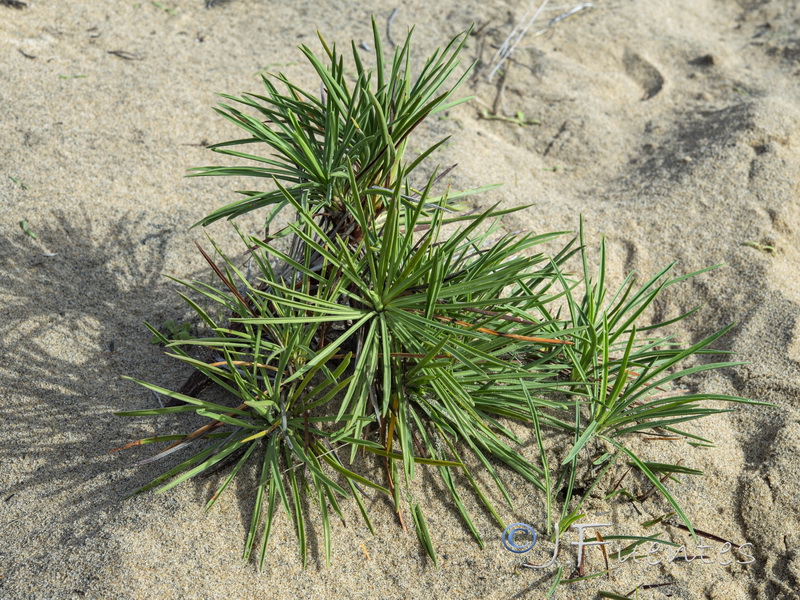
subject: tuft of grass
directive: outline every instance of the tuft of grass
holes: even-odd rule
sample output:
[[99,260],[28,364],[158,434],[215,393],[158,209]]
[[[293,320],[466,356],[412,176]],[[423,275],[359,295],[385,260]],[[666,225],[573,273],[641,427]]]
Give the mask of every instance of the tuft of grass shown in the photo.
[[[452,85],[445,86],[459,65],[459,54],[469,36],[469,31],[462,33],[429,59],[415,78],[410,71],[410,33],[389,62],[383,55],[381,39],[373,20],[374,46],[377,63],[375,69],[366,69],[355,44],[351,43],[356,78],[354,83],[346,73],[342,56],[320,36],[321,45],[329,62],[328,67],[305,44],[299,48],[319,77],[323,92],[322,96],[301,89],[280,73],[273,76],[261,75],[266,94],[220,95],[234,104],[222,104],[214,109],[246,133],[246,137],[209,146],[212,151],[257,163],[233,167],[210,166],[191,169],[194,176],[240,176],[273,179],[286,188],[267,191],[241,191],[242,198],[213,212],[198,224],[206,225],[223,218],[233,218],[250,211],[269,206],[268,223],[282,209],[290,205],[287,194],[296,202],[304,199],[314,211],[325,210],[322,228],[331,229],[331,223],[348,220],[346,199],[355,197],[357,191],[353,185],[369,190],[374,210],[382,210],[382,199],[423,161],[447,140],[440,141],[405,165],[407,138],[424,119],[468,99],[451,101],[451,96],[467,73]],[[266,144],[272,154],[266,157],[245,152],[246,147]],[[355,175],[355,182],[350,181],[349,170]],[[241,109],[253,110],[254,117]]]
[[[216,259],[199,247],[218,284],[177,280],[187,291],[182,296],[209,330],[207,337],[169,340],[153,327],[154,339],[165,344],[169,355],[189,365],[227,394],[228,401],[211,401],[137,380],[139,384],[172,400],[169,406],[118,413],[139,418],[170,413],[193,413],[207,420],[201,428],[131,442],[126,446],[171,442],[146,462],[163,460],[192,445],[195,452],[134,493],[165,490],[226,465],[228,470],[208,504],[209,509],[248,463],[256,464],[256,494],[243,556],[264,565],[275,512],[283,509],[296,530],[299,552],[305,565],[309,524],[304,504],[315,506],[322,529],[326,563],[331,557],[331,520],[343,519],[341,501],[354,500],[368,528],[373,528],[363,497],[370,491],[390,498],[401,524],[410,523],[434,563],[437,547],[412,483],[421,469],[436,470],[462,520],[480,546],[485,542],[462,498],[473,492],[503,529],[503,517],[469,465],[485,470],[507,506],[512,504],[502,476],[510,469],[541,493],[549,528],[563,531],[580,516],[581,505],[623,460],[660,494],[692,532],[691,522],[665,483],[671,477],[698,473],[693,469],[640,456],[631,441],[644,431],[691,441],[701,439],[680,429],[681,424],[726,410],[708,402],[754,403],[747,399],[712,393],[670,392],[681,377],[740,364],[730,361],[684,363],[687,359],[726,354],[711,349],[728,327],[684,348],[662,331],[696,311],[662,323],[645,322],[646,310],[665,289],[706,271],[675,276],[670,265],[640,285],[632,273],[618,289],[608,289],[604,244],[600,244],[598,269],[593,272],[583,229],[554,255],[540,251],[541,244],[563,238],[567,233],[503,234],[500,217],[521,208],[460,212],[457,200],[472,192],[436,191],[444,174],[436,170],[417,184],[419,169],[444,140],[411,157],[406,150],[410,135],[427,117],[461,102],[451,97],[467,71],[458,75],[459,55],[470,32],[464,32],[427,60],[416,77],[411,75],[410,34],[387,60],[373,21],[376,67],[368,70],[352,43],[355,78],[347,76],[342,55],[320,38],[327,64],[304,45],[301,50],[321,80],[322,98],[301,89],[280,74],[264,78],[265,95],[230,96],[216,111],[246,133],[243,138],[210,146],[213,151],[242,159],[242,166],[209,166],[193,169],[192,175],[257,177],[273,183],[272,189],[239,192],[244,197],[209,214],[200,225],[266,208],[266,237],[239,233],[251,263],[246,271],[211,241]],[[521,456],[510,422],[527,423],[537,442]],[[270,229],[283,209],[292,211],[294,220],[274,233]],[[565,455],[549,449],[553,435],[572,440]],[[579,495],[575,487],[591,468],[599,471]],[[195,357],[199,347],[215,355],[209,362]],[[577,261],[578,276],[567,269]]]

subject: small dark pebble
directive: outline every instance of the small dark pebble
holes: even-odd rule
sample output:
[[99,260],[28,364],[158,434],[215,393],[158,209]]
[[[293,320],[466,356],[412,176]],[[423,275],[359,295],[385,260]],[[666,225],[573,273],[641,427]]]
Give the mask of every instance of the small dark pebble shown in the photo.
[[717,61],[715,57],[711,54],[707,54],[696,58],[689,61],[689,64],[696,66],[701,66],[706,67],[715,65]]

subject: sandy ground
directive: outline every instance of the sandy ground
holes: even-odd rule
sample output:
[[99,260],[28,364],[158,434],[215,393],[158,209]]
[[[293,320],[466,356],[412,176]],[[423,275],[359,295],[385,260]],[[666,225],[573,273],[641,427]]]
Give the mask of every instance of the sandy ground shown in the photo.
[[[204,233],[187,227],[233,197],[234,181],[183,178],[186,168],[218,162],[202,145],[235,136],[229,123],[214,115],[215,92],[258,91],[257,71],[277,68],[306,85],[315,85],[296,47],[301,42],[317,48],[315,29],[341,44],[370,40],[369,14],[384,24],[395,7],[394,35],[415,23],[416,55],[422,57],[474,22],[477,28],[466,53],[484,74],[497,47],[526,12],[525,2],[334,2],[235,0],[206,9],[202,0],[135,2],[29,0],[22,10],[0,5],[0,430],[0,596],[4,598],[542,598],[555,571],[515,570],[520,561],[500,545],[500,532],[474,502],[469,505],[489,546],[481,551],[445,502],[434,480],[418,482],[441,561],[437,569],[426,558],[413,532],[403,533],[380,500],[371,507],[377,526],[373,537],[347,504],[348,527],[334,524],[334,562],[326,568],[319,547],[322,531],[312,530],[310,566],[302,568],[289,522],[279,517],[265,572],[241,561],[253,491],[239,485],[208,514],[202,510],[212,485],[203,481],[122,502],[120,497],[157,474],[159,465],[132,466],[152,448],[112,454],[107,450],[169,426],[170,421],[121,419],[112,412],[152,405],[155,399],[121,375],[179,387],[187,371],[152,344],[142,322],[184,318],[186,311],[163,272],[187,278],[205,272],[192,242]],[[750,565],[614,563],[610,576],[558,588],[555,598],[594,598],[600,589],[624,594],[645,584],[670,584],[638,591],[638,598],[800,599],[800,517],[795,507],[800,487],[800,203],[800,13],[797,1],[700,0],[662,1],[603,0],[537,37],[535,25],[517,49],[502,87],[478,75],[463,90],[477,99],[426,125],[419,143],[453,135],[438,160],[459,165],[452,179],[457,188],[504,181],[505,185],[474,202],[537,205],[504,220],[506,229],[573,230],[583,213],[590,241],[607,235],[611,275],[618,281],[632,268],[648,276],[673,259],[680,273],[719,263],[725,266],[669,292],[658,309],[669,317],[702,303],[704,310],[674,329],[679,338],[690,343],[734,321],[739,324],[720,344],[750,364],[690,381],[691,386],[776,403],[713,417],[694,430],[717,441],[716,449],[660,448],[707,472],[673,489],[697,527],[739,544],[749,543]],[[660,499],[642,503],[642,516],[621,499],[588,505],[602,519],[612,519],[617,533],[641,534],[640,523],[669,510]],[[509,477],[517,504],[503,518],[534,523],[542,506],[534,491]],[[512,118],[520,111],[537,125],[481,119],[481,110],[494,108]],[[566,548],[558,559],[568,577],[574,567],[574,548]],[[234,240],[229,226],[209,228],[224,246]],[[663,534],[691,545],[685,533],[668,527]],[[597,552],[589,557],[588,572],[604,567]],[[571,6],[555,4],[540,25]],[[22,219],[36,239],[22,232]]]

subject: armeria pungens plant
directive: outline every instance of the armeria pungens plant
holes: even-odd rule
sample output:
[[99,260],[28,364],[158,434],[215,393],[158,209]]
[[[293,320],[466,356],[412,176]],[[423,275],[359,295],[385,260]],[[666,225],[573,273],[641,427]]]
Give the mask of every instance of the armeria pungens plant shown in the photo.
[[[510,505],[498,465],[503,464],[541,491],[550,529],[555,504],[562,504],[555,526],[562,531],[579,516],[580,505],[620,457],[656,487],[690,529],[690,522],[664,483],[664,475],[697,471],[639,458],[628,440],[646,430],[692,440],[698,437],[678,428],[678,424],[723,411],[705,401],[752,402],[715,393],[681,395],[663,391],[681,376],[737,364],[724,362],[678,367],[684,359],[705,353],[727,328],[685,349],[654,333],[678,320],[642,326],[643,314],[662,290],[695,274],[669,278],[670,266],[637,288],[632,274],[612,296],[606,288],[605,249],[601,246],[599,273],[592,279],[582,233],[554,256],[534,251],[563,233],[503,235],[497,217],[512,211],[494,208],[478,214],[458,212],[455,200],[467,193],[433,193],[442,176],[435,172],[417,187],[412,176],[443,140],[409,159],[406,150],[410,133],[428,116],[455,104],[450,96],[464,75],[451,86],[469,32],[462,33],[427,61],[416,77],[411,76],[409,36],[387,63],[373,22],[376,68],[367,70],[353,45],[354,76],[350,76],[339,53],[322,41],[328,66],[306,47],[300,47],[321,79],[322,98],[301,89],[281,75],[263,78],[267,95],[224,96],[244,108],[222,105],[216,110],[246,132],[246,137],[212,146],[213,151],[248,160],[244,166],[195,168],[194,175],[264,177],[274,183],[274,190],[240,192],[244,197],[201,220],[202,225],[267,207],[267,237],[240,234],[257,276],[251,278],[215,245],[216,260],[200,249],[221,284],[179,281],[199,299],[183,296],[209,330],[206,337],[170,341],[151,327],[173,356],[197,369],[199,380],[216,384],[231,400],[222,404],[139,381],[142,386],[171,398],[170,406],[118,413],[129,417],[191,412],[208,421],[191,432],[139,440],[127,446],[166,441],[173,443],[146,462],[162,459],[203,439],[193,454],[136,492],[167,489],[226,464],[229,469],[209,507],[250,460],[258,465],[257,492],[244,555],[263,564],[275,512],[281,505],[295,526],[304,564],[306,559],[305,495],[310,495],[322,519],[326,561],[330,558],[332,513],[342,517],[341,498],[354,497],[369,528],[373,529],[362,496],[368,487],[390,497],[401,520],[409,513],[422,544],[435,562],[436,552],[422,510],[409,485],[420,467],[435,467],[463,520],[481,546],[484,540],[462,501],[464,481],[502,527],[503,519],[467,465],[480,464]],[[575,494],[575,480],[587,468],[589,443],[605,448],[602,471],[583,494]],[[522,443],[509,426],[513,421],[531,424],[537,442],[532,463],[509,445]],[[546,436],[567,434],[573,446],[556,460],[545,447]],[[270,226],[283,208],[293,209],[294,220],[270,236]],[[583,276],[576,278],[566,272],[566,263],[575,256],[582,258]],[[385,471],[377,479],[360,454],[377,456]],[[202,361],[192,349],[209,348],[216,358]],[[243,146],[267,149],[245,152]]]

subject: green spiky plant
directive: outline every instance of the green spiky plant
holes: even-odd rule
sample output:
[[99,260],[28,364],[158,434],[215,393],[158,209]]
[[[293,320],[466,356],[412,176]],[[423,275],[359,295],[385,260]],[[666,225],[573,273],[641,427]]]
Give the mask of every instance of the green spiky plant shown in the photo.
[[[410,35],[385,63],[379,36],[373,22],[376,68],[368,70],[353,45],[354,77],[347,75],[342,57],[321,39],[328,66],[306,47],[301,48],[323,83],[322,100],[282,77],[264,78],[266,95],[224,96],[254,114],[223,104],[215,110],[245,131],[247,137],[211,146],[214,151],[250,161],[241,167],[199,167],[194,175],[265,177],[276,184],[270,191],[243,191],[243,198],[210,214],[201,225],[266,207],[266,238],[239,233],[256,269],[251,278],[215,245],[216,260],[201,249],[221,285],[180,281],[225,316],[219,320],[197,300],[183,296],[210,331],[207,337],[171,341],[151,327],[173,356],[195,368],[201,380],[215,383],[231,400],[221,404],[139,381],[143,386],[172,399],[172,406],[119,413],[130,417],[191,412],[209,421],[191,433],[160,436],[130,443],[174,442],[147,462],[164,458],[202,438],[206,445],[135,493],[158,487],[160,492],[226,464],[230,470],[209,502],[209,508],[250,460],[258,466],[257,492],[244,554],[263,564],[275,512],[282,506],[295,525],[304,564],[306,556],[305,494],[317,505],[323,527],[326,562],[331,552],[331,516],[342,516],[340,499],[352,497],[372,530],[362,495],[367,487],[387,495],[399,515],[410,514],[421,543],[435,562],[436,554],[421,506],[414,500],[410,485],[419,468],[436,468],[459,513],[479,544],[484,542],[462,499],[471,489],[503,528],[503,518],[467,465],[479,463],[510,505],[498,464],[516,472],[542,493],[549,526],[563,530],[578,517],[581,504],[619,457],[625,459],[658,489],[690,529],[692,525],[660,477],[665,473],[688,473],[690,469],[640,459],[628,443],[633,434],[649,429],[695,440],[676,425],[723,410],[703,405],[707,400],[749,401],[718,394],[671,395],[662,389],[684,375],[736,364],[727,362],[675,368],[684,359],[705,353],[725,329],[684,350],[654,333],[677,320],[653,325],[637,325],[660,291],[692,275],[668,279],[669,267],[637,289],[632,275],[607,299],[605,253],[601,246],[599,276],[591,279],[583,233],[553,256],[533,250],[563,233],[503,235],[496,217],[511,211],[494,208],[479,214],[461,214],[455,201],[469,192],[436,194],[437,172],[415,187],[412,176],[444,139],[411,159],[406,158],[408,136],[427,117],[452,105],[455,74],[469,31],[456,37],[412,78],[410,64]],[[606,447],[600,474],[581,497],[572,497],[590,443]],[[531,425],[537,441],[532,462],[509,446],[521,443],[509,425],[514,421]],[[567,433],[573,445],[560,462],[547,454],[545,439]],[[287,207],[295,220],[270,235],[276,216]],[[568,276],[565,265],[575,256],[582,258],[583,277]],[[191,350],[200,346],[214,351],[213,361],[199,360]],[[380,477],[362,456],[373,456],[382,466]],[[552,523],[559,492],[564,494],[560,516]],[[244,152],[244,145],[268,149],[267,154]]]

